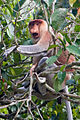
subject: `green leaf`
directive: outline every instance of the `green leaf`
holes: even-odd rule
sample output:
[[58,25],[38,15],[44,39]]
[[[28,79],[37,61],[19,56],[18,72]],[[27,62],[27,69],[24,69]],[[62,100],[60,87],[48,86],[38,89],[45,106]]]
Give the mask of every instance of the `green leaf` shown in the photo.
[[67,20],[71,20],[70,17],[66,17]]
[[5,6],[9,11],[12,16],[12,10],[9,6],[9,5],[6,4]]
[[23,45],[32,45],[32,40],[27,40],[25,41],[24,41]]
[[8,80],[7,72],[3,71],[2,70],[2,75],[5,80]]
[[15,64],[20,62],[21,61],[20,54],[18,53],[13,53],[13,56]]
[[60,38],[59,39],[61,42],[64,48],[65,51],[66,49],[65,41]]
[[53,2],[53,0],[49,0],[49,6],[51,6]]
[[54,77],[56,78],[53,77],[54,80],[55,78],[54,82],[53,87],[57,93],[59,91],[62,89],[62,84],[66,76],[66,72],[58,72],[57,76]]
[[25,2],[27,0],[20,0],[18,5],[18,3],[17,3],[14,9],[13,15],[14,15],[15,17],[16,13],[15,11],[19,11],[19,5],[21,7]]
[[14,38],[11,33],[9,29],[7,29],[7,34],[11,39],[15,39]]
[[66,84],[70,85],[74,85],[75,84],[75,80],[71,79],[69,80],[68,81],[67,79]]
[[3,3],[3,2],[4,1],[0,0],[0,5],[4,4]]
[[75,55],[80,56],[80,50],[78,46],[72,45],[70,45],[67,47],[66,48],[69,52],[70,53],[74,54]]
[[79,45],[80,45],[80,39],[80,35],[77,37],[79,37],[76,41],[76,44]]
[[74,78],[77,82],[78,78],[80,81],[80,74],[76,74],[74,77]]
[[80,32],[80,25],[76,25],[74,29],[76,33],[77,32]]
[[78,8],[80,7],[80,1],[78,0],[76,0],[76,1],[73,6],[73,7]]
[[58,72],[58,79],[60,82],[61,85],[64,80],[66,76],[66,72]]
[[65,18],[67,15],[68,10],[65,8],[58,8],[60,9],[56,9],[53,14],[52,17],[52,25],[55,30],[57,30],[65,27],[66,23],[67,23],[65,19]]
[[15,76],[16,74],[13,68],[10,68],[12,75]]
[[61,47],[58,51],[58,52],[56,56],[58,57],[62,54],[62,50]]
[[60,71],[63,71],[66,66],[67,65],[63,65],[60,69]]
[[62,85],[61,85],[59,80],[57,78],[54,82],[53,87],[54,88],[56,92],[58,92],[62,89]]
[[[8,114],[8,112],[7,108],[2,108],[4,109],[0,109],[0,113]],[[1,118],[1,120],[2,120],[2,119]]]
[[54,48],[59,47],[59,45],[50,45],[48,49],[48,50]]
[[69,0],[69,3],[72,8],[73,6],[73,4],[77,1],[75,0]]
[[46,63],[49,65],[53,64],[55,61],[56,63],[56,61],[61,54],[62,53],[62,49],[59,49],[59,50],[57,54],[58,55],[52,56],[46,60]]
[[56,63],[56,61],[58,57],[56,56],[52,56],[46,60],[46,63],[49,65],[53,64],[55,61]]
[[14,37],[14,27],[12,23],[11,23],[9,24],[9,21],[10,22],[7,18],[6,20],[7,24],[8,24],[10,25],[8,25],[7,33],[10,38],[13,39]]
[[[70,15],[69,19],[71,22],[71,17],[74,21],[76,18],[72,13],[68,13],[69,17]],[[68,17],[67,16],[67,18],[68,18]]]
[[16,76],[17,74],[17,76],[21,74],[23,72],[23,68],[15,67],[17,68],[10,68],[10,73],[8,74],[13,74],[11,75]]
[[64,36],[66,40],[70,45],[71,43],[70,39],[67,34],[68,33],[64,33]]

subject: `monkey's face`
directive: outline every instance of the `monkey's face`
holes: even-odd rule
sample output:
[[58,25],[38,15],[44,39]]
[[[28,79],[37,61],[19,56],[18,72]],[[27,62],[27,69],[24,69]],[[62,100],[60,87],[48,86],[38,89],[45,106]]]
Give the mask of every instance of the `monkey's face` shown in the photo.
[[33,42],[34,44],[38,42],[44,34],[45,31],[48,31],[48,26],[46,21],[41,19],[36,19],[32,20],[29,24],[29,29],[33,39]]
[[40,38],[40,23],[37,21],[33,22],[35,21],[31,22],[30,26],[29,24],[29,29],[32,36],[35,40],[39,38]]

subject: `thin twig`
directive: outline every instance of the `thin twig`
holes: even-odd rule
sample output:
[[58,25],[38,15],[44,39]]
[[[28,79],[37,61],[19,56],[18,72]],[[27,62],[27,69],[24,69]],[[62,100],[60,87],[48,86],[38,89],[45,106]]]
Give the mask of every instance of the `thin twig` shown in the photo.
[[43,120],[43,118],[41,114],[37,105],[32,101],[31,101],[36,108],[41,118],[41,120]]
[[[43,70],[45,71],[39,73],[39,76],[48,74],[49,73],[57,73],[60,69],[62,66],[61,64],[60,66],[55,67],[54,69],[54,67],[48,68],[47,70]],[[66,65],[65,69],[70,69],[74,66],[80,66],[80,61],[76,61],[78,62],[73,62],[69,64]],[[42,66],[45,66],[43,64],[39,67],[37,68],[40,69],[41,69]],[[45,65],[45,62],[44,63]]]
[[24,83],[24,81],[28,76],[28,74],[26,74],[24,78],[18,82],[17,81],[16,86],[19,84],[21,84],[23,81]]
[[28,105],[28,109],[31,115],[33,120],[34,120],[34,116],[32,112],[30,107]]
[[52,15],[54,12],[55,8],[56,0],[54,0],[52,4]]
[[26,99],[18,100],[14,101],[11,103],[7,105],[0,106],[0,109],[6,108],[10,106],[15,105],[20,102],[27,101],[28,99],[27,97]]
[[16,118],[20,111],[25,102],[26,101],[23,101],[20,107],[19,107],[17,112],[15,116],[14,115],[14,120]]
[[16,44],[17,45],[18,45],[16,37],[16,27],[18,16],[18,12],[15,20],[14,31],[14,40]]

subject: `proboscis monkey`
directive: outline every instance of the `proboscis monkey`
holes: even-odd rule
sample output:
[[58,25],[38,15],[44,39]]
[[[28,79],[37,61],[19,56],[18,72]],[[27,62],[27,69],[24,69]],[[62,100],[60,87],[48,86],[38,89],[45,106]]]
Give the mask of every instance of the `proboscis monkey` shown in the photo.
[[[44,48],[48,49],[48,48],[51,44],[55,44],[54,43],[52,39],[52,37],[48,30],[48,26],[46,22],[47,21],[45,21],[41,19],[37,19],[32,21],[29,23],[29,26],[30,32],[34,40],[34,44],[37,44],[37,47],[42,48],[40,47],[44,46]],[[43,86],[45,85],[42,85],[37,82],[36,83],[33,89],[34,89],[33,94],[35,95],[40,99],[46,100],[50,100],[58,97],[58,95],[48,90]],[[65,52],[63,49],[62,53],[58,59],[58,61],[56,61],[56,65],[54,62],[53,65],[55,68],[58,65],[63,65],[67,63],[71,63],[71,62],[75,61],[75,60],[74,56],[71,55],[68,60],[68,56],[69,52],[66,50]],[[32,73],[35,69],[37,65],[39,65],[47,59],[46,57],[45,59],[43,58],[41,59],[42,56],[37,56],[39,57],[33,57],[33,65],[30,71],[31,75]],[[71,109],[70,102],[66,101],[66,105],[68,117],[68,120],[73,120],[72,111]],[[54,85],[52,78],[55,75],[51,74],[46,75],[48,76],[44,76],[46,77],[46,81],[49,86],[53,88],[53,83]],[[70,74],[67,73],[64,81],[62,84],[62,90],[65,87],[64,91],[65,89],[65,92],[69,93],[67,91],[67,87],[66,87],[65,88],[66,81],[67,80],[71,79],[70,78]],[[50,53],[46,55],[49,57],[53,54],[53,50],[49,52]],[[67,70],[68,72],[70,71],[74,71],[72,70]],[[66,46],[68,46],[68,43],[66,43]],[[57,41],[58,43],[58,40]]]
[[[45,56],[49,57],[53,55],[53,50],[47,51],[49,46],[52,44],[54,44],[52,37],[52,36],[48,30],[48,26],[46,21],[41,19],[34,19],[36,20],[32,20],[29,24],[29,29],[32,36],[34,45],[20,45],[17,47],[17,51],[22,54],[33,56],[33,64],[31,70],[30,68],[30,72],[31,76],[33,72],[37,66],[42,57]],[[60,65],[64,65],[66,63],[70,63],[74,61],[75,60],[74,56],[71,55],[69,58],[69,60],[68,57],[69,52],[66,50],[64,51],[63,49],[62,53],[58,59],[55,63],[55,64],[59,66]],[[65,85],[66,80],[70,79],[70,76],[67,72],[66,77],[63,83],[63,88]],[[48,81],[50,80],[49,77],[53,78],[50,76],[52,75],[50,75],[46,77],[47,81],[52,88],[52,85],[53,87],[52,82]],[[13,48],[12,46],[12,49],[10,47],[10,51],[9,49],[4,53],[6,54],[14,49],[15,49],[15,45]],[[68,72],[70,71],[74,71],[70,69],[71,70],[67,70]],[[68,43],[66,43],[66,46],[68,46]],[[59,35],[58,33],[57,37]],[[59,41],[57,40],[56,40],[57,42]],[[67,58],[68,60],[67,62]]]
[[[32,77],[33,72],[37,66],[38,65],[40,65],[40,60],[45,59],[42,57],[44,56],[49,57],[53,55],[53,49],[49,51],[47,51],[49,46],[52,44],[54,44],[52,37],[52,36],[48,30],[48,26],[46,21],[41,19],[34,19],[36,20],[32,20],[29,24],[29,29],[33,39],[34,45],[21,45],[17,47],[17,50],[19,53],[27,55],[33,56],[33,64],[31,69],[30,70],[30,74]],[[59,95],[56,94],[50,91],[43,87],[45,86],[41,84],[40,85],[37,81],[35,85],[33,85],[33,95],[35,95],[40,99],[47,100],[51,100],[59,96]],[[71,62],[75,61],[75,60],[74,56],[71,55],[68,60],[68,56],[69,52],[66,50],[64,51],[63,49],[62,53],[58,59],[58,61],[57,61],[53,64],[55,68],[58,64],[59,67],[59,65],[63,65],[67,63],[71,63]],[[53,83],[54,85],[52,78],[55,75],[51,74],[46,75],[48,76],[43,76],[46,77],[46,81],[49,86],[53,88]],[[65,79],[63,83],[62,89],[64,88],[66,80],[70,79],[70,76],[67,72]],[[8,49],[5,53],[6,56],[11,51],[16,48],[16,46],[15,46],[10,49]],[[68,71],[72,71],[74,70],[69,69],[66,71],[70,72]],[[68,46],[68,43],[66,43],[66,46]],[[57,42],[59,41],[57,40],[56,40]],[[43,62],[45,60],[41,61]],[[72,118],[69,119],[72,120]],[[70,108],[69,106],[68,108]],[[71,112],[70,113],[71,115]]]
[[[33,39],[35,45],[36,43],[38,45],[38,49],[42,47],[44,47],[45,50],[45,48],[48,49],[48,47],[52,44],[54,44],[52,38],[52,37],[49,31],[48,30],[48,26],[46,22],[47,21],[45,21],[41,19],[34,19],[36,20],[32,20],[29,24],[29,29]],[[69,58],[69,59],[67,62],[69,52],[66,50],[65,52],[64,50],[58,59],[58,62],[57,60],[56,65],[64,65],[66,63],[70,63],[74,61],[75,60],[74,56],[71,55]],[[40,57],[42,56],[37,56],[39,57],[33,57],[33,65],[30,71],[32,75],[32,70],[33,72],[38,63],[41,58]],[[63,84],[64,87],[65,85],[66,80],[70,79],[70,75],[68,74],[66,74],[66,76],[65,80]],[[53,51],[49,51],[49,54],[46,55],[49,57],[53,54]],[[66,46],[68,46],[68,43],[66,43]],[[73,70],[67,70],[68,72]],[[61,35],[59,34],[58,34],[57,37]],[[58,43],[58,40],[57,41]]]

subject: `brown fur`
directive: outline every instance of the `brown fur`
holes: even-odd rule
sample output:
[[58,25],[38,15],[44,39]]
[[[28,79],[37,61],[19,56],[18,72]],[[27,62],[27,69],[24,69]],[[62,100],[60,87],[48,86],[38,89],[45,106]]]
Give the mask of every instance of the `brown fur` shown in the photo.
[[[54,44],[52,38],[52,37],[49,31],[48,30],[48,26],[46,22],[47,21],[45,21],[41,19],[36,19],[32,21],[29,23],[29,29],[32,36],[34,40],[34,43],[38,44],[39,47],[41,48],[41,47],[49,49],[47,48],[52,44]],[[56,62],[56,65],[63,65],[67,63],[73,63],[71,62],[75,61],[74,55],[73,57],[72,54],[69,58],[69,59],[67,62],[69,52],[66,50],[67,51],[62,51],[62,53],[58,59],[58,62]],[[39,56],[37,57],[33,57],[33,65],[30,71],[31,76],[33,72],[37,66],[39,62],[42,57],[43,56]],[[45,76],[47,80],[47,85],[48,83],[51,87],[53,86],[52,77],[55,75],[50,74],[52,75],[49,75]],[[52,93],[48,91],[48,93],[47,91],[45,96],[40,95],[42,96],[42,99],[46,99],[44,98],[48,99],[47,96],[48,95],[51,93],[50,97],[50,99],[52,95],[53,99],[55,95],[52,94]],[[69,75],[67,72],[66,77],[62,85],[64,88],[65,86],[66,80],[70,79],[70,73]],[[48,55],[48,57],[52,56],[53,54],[53,48]],[[41,96],[39,95],[41,94],[37,93],[37,97]],[[68,70],[66,71],[70,72],[73,70]],[[66,46],[68,46],[68,43],[66,43]],[[60,34],[58,35],[57,33],[57,36],[60,36]],[[58,43],[58,38],[57,41]],[[35,94],[36,96],[36,93]]]

